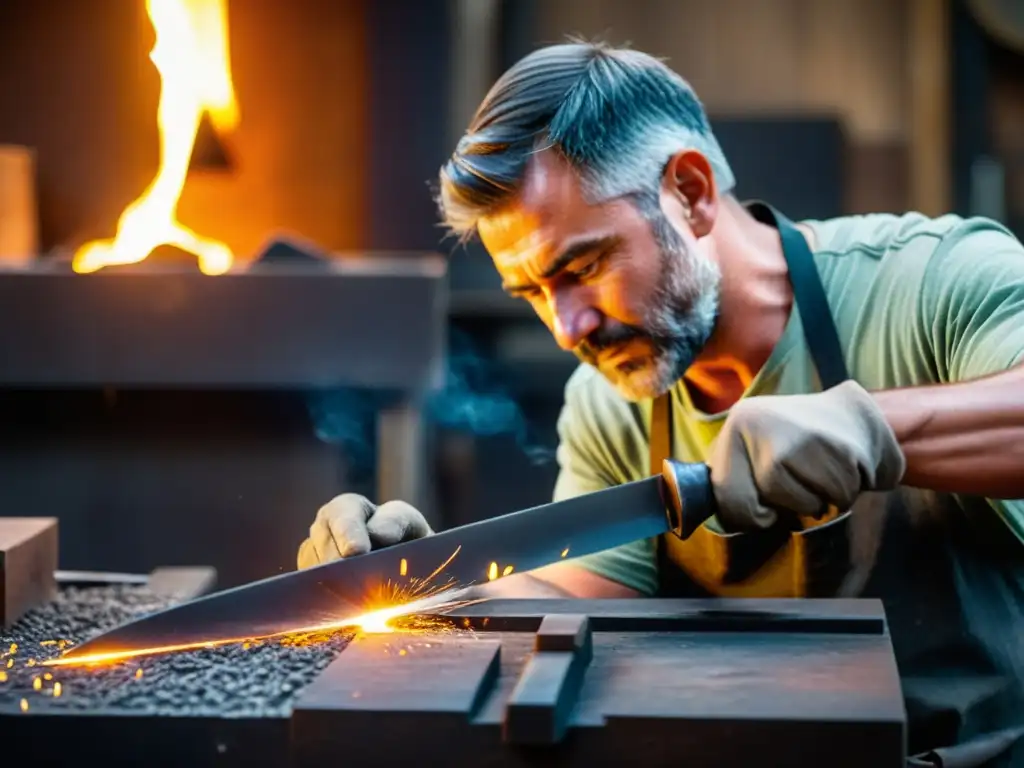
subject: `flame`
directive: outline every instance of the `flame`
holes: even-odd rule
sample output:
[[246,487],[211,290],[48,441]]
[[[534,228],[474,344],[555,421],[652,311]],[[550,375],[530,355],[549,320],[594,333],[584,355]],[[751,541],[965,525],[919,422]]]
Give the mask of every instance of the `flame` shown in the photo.
[[157,36],[150,57],[161,77],[161,92],[157,116],[160,141],[160,163],[156,177],[140,197],[126,208],[120,218],[114,240],[88,242],[76,252],[71,265],[76,273],[89,273],[107,266],[139,263],[160,245],[172,245],[197,256],[199,269],[206,275],[222,274],[230,269],[234,257],[227,245],[201,236],[176,221],[177,206],[183,189],[202,115],[207,113],[216,129],[226,131],[236,127],[239,118],[230,69],[227,27],[227,0],[147,0],[146,9]]

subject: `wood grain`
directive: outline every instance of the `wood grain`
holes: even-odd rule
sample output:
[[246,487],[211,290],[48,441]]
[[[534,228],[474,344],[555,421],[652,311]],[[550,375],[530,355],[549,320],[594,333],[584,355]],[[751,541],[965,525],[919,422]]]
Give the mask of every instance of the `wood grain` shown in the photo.
[[56,518],[26,518],[4,517],[0,519],[0,621],[4,627],[10,626],[33,607],[53,599],[56,593],[55,573],[58,565],[58,522]]

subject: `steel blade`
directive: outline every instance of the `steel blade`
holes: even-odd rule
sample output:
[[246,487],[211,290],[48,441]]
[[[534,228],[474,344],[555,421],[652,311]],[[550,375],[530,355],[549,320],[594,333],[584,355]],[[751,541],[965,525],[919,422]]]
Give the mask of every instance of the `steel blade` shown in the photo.
[[670,529],[661,476],[654,477],[484,520],[355,557],[281,575],[209,595],[124,625],[68,651],[63,658],[71,659],[100,654],[140,653],[148,650],[225,642],[303,631],[331,625],[337,626],[374,608],[373,601],[388,592],[397,592],[411,600],[437,591],[472,586],[509,572],[521,572],[662,534]]

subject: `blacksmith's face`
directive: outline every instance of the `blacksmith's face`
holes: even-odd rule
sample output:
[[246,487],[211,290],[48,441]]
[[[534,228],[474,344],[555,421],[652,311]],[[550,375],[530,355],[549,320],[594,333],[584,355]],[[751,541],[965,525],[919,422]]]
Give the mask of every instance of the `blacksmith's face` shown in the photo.
[[679,381],[705,345],[714,328],[718,304],[719,270],[698,239],[705,231],[691,225],[691,206],[673,183],[666,186],[658,200],[642,204],[627,198],[594,205],[587,201],[574,170],[556,153],[547,151],[536,154],[514,203],[477,224],[481,240],[491,256],[508,293],[528,301],[562,347],[601,372],[627,400],[654,398]]

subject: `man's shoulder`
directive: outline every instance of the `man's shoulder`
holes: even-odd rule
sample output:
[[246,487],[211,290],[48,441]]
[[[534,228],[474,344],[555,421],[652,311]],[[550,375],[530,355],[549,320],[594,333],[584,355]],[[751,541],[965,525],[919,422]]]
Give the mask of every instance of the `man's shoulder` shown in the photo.
[[816,256],[824,259],[857,255],[877,261],[908,248],[934,250],[941,245],[947,245],[976,234],[989,233],[1012,237],[1011,233],[1001,224],[991,219],[980,217],[967,218],[954,214],[932,217],[913,211],[902,214],[880,213],[852,215],[823,220],[809,220],[804,222],[814,233]]

